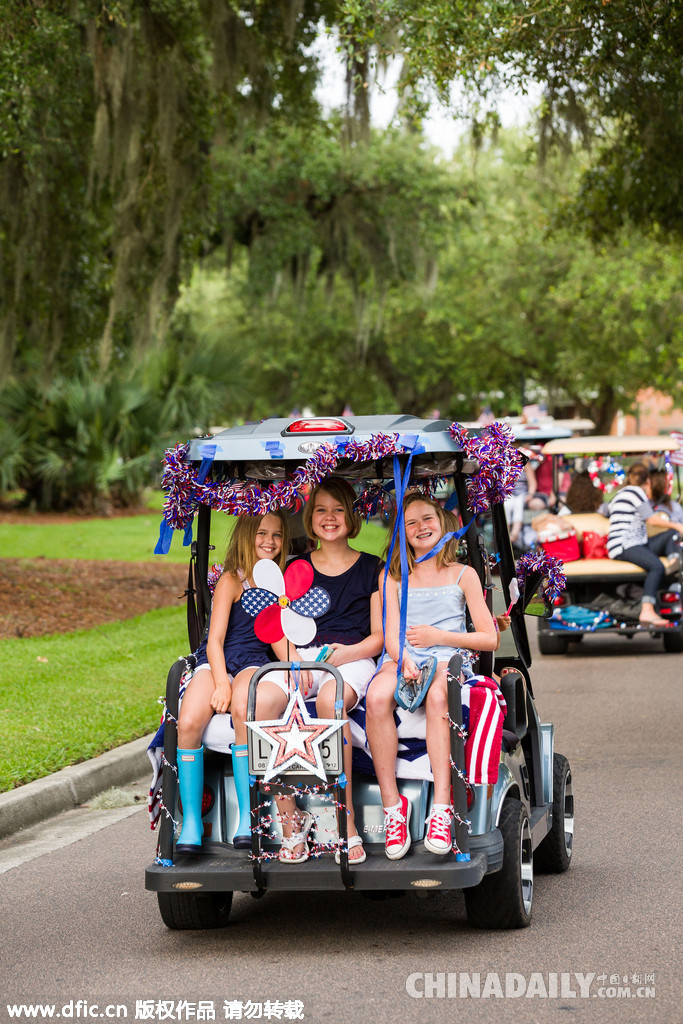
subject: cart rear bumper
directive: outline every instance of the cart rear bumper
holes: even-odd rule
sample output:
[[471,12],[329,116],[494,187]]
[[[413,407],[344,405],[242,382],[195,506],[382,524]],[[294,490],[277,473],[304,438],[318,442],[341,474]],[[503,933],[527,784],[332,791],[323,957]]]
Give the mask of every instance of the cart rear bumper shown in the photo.
[[[471,861],[460,862],[452,853],[443,857],[428,853],[421,844],[414,846],[403,860],[391,861],[386,858],[383,847],[375,850],[371,843],[366,846],[367,860],[356,868],[349,864],[354,890],[446,890],[461,889],[477,885],[486,874],[500,869],[503,857],[503,839],[498,829],[484,836],[471,837]],[[235,851],[230,847],[215,843],[200,857],[181,855],[172,866],[154,864],[146,869],[145,886],[148,890],[173,892],[232,891],[252,892],[257,890],[251,861],[243,851]],[[267,891],[304,891],[345,890],[339,869],[331,852],[298,865],[281,864],[277,859],[262,861],[262,877]]]

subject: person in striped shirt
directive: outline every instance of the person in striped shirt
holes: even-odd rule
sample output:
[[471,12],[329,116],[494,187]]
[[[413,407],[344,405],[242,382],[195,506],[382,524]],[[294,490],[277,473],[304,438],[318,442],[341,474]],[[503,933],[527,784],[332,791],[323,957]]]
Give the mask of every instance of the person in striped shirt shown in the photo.
[[[629,471],[627,485],[619,491],[609,505],[609,517],[610,521],[607,549],[610,558],[631,562],[645,569],[646,575],[639,619],[642,624],[665,627],[668,623],[658,615],[655,608],[657,593],[660,588],[665,572],[660,555],[680,555],[681,550],[679,538],[683,533],[683,524],[673,523],[660,513],[655,512],[652,502],[652,488],[648,466],[639,463],[633,465]],[[666,531],[648,538],[647,525],[662,527]]]

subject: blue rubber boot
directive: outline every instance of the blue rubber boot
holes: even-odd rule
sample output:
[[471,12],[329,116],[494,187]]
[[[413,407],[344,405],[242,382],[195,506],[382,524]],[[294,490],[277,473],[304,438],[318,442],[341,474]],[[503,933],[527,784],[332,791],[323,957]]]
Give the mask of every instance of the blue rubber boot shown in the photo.
[[231,748],[234,780],[239,812],[239,819],[232,845],[237,849],[250,849],[252,843],[251,830],[250,795],[248,761],[248,748],[246,744],[242,745],[233,744]]
[[176,844],[176,853],[200,854],[203,834],[203,824],[201,815],[204,775],[203,747],[193,750],[177,749],[178,780],[183,813],[182,829]]

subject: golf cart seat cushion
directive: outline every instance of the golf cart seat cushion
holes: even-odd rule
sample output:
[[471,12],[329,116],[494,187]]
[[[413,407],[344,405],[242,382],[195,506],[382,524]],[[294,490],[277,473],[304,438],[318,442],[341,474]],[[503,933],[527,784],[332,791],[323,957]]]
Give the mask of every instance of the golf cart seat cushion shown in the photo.
[[580,543],[584,532],[590,532],[599,534],[601,536],[607,536],[609,532],[609,518],[597,512],[593,513],[575,513],[560,517],[563,524],[564,525],[573,527]]
[[563,571],[568,579],[599,576],[611,576],[620,577],[626,574],[638,576],[645,576],[645,570],[631,562],[615,559],[605,558],[607,559],[580,559],[576,561],[564,564]]
[[[645,576],[645,570],[634,563],[617,559],[604,558],[598,559],[581,559],[564,564],[563,571],[568,579],[592,578],[598,576],[606,576],[638,578]],[[602,536],[607,536],[609,531],[609,519],[599,513],[579,513],[562,517],[563,521],[574,528],[580,543],[585,532],[597,533]],[[667,558],[660,558],[661,563],[667,568]]]
[[[397,708],[395,715],[398,727],[399,745],[397,764],[397,778],[432,779],[431,767],[426,750],[426,717],[423,707],[411,713]],[[231,717],[228,713],[212,716],[202,736],[202,743],[206,748],[223,753],[229,753],[231,745],[236,741]],[[366,773],[372,773],[373,769],[365,734],[365,711],[361,706],[350,713],[349,717],[354,757],[354,767]],[[311,717],[315,717],[315,700],[306,703]]]

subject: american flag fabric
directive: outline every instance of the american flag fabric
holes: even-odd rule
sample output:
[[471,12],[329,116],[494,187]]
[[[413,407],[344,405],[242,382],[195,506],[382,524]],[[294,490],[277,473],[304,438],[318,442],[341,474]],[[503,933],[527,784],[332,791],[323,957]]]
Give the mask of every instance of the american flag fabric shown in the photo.
[[504,698],[494,680],[485,676],[474,676],[462,686],[463,723],[469,734],[465,743],[466,778],[471,785],[497,783],[502,740],[503,722],[507,708]]
[[683,466],[683,433],[681,432],[671,431],[671,438],[678,443],[680,447],[677,450],[670,453],[670,460],[672,464],[679,466]]

